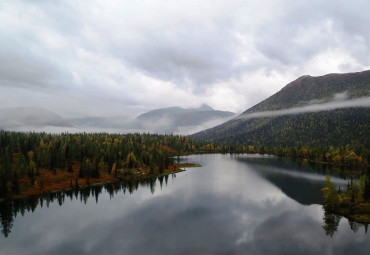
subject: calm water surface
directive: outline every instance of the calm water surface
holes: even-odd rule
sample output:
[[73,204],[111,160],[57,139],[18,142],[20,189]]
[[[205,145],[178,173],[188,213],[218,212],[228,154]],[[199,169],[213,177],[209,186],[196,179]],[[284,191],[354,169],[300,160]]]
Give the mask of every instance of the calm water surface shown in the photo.
[[[127,185],[111,185],[104,188],[96,188],[76,194],[60,194],[51,202],[46,199],[42,201],[35,199],[25,202],[21,202],[8,208],[5,204],[1,204],[1,218],[4,234],[0,234],[0,254],[181,254],[368,254],[370,249],[369,234],[365,233],[365,226],[331,215],[324,215],[320,190],[324,185],[324,173],[319,169],[314,169],[308,166],[300,166],[292,162],[267,156],[249,155],[195,155],[183,159],[189,162],[198,162],[203,166],[199,168],[188,168],[186,172],[165,178]],[[333,175],[332,180],[338,186],[345,186],[347,182]]]

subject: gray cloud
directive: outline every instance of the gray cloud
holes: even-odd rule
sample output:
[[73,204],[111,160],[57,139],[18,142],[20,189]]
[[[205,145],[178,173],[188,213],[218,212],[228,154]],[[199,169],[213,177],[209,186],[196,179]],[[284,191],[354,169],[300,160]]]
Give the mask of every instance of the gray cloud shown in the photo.
[[18,107],[20,108],[0,109],[0,129],[4,129],[21,127],[25,126],[40,127],[47,125],[52,126],[69,127],[72,125],[68,121],[64,120],[61,116],[41,108],[30,108]]
[[[213,28],[207,28],[203,25],[194,23],[189,25],[179,25],[168,35],[163,31],[149,31],[141,36],[139,40],[123,46],[121,50],[123,59],[136,68],[142,70],[149,75],[165,80],[170,80],[178,83],[182,83],[188,80],[198,85],[209,84],[219,80],[229,79],[240,74],[242,66],[233,64],[238,58],[236,48],[238,47],[237,40],[234,34],[226,28],[215,24]],[[222,27],[219,30],[215,27]]]
[[[65,82],[70,78],[68,73],[65,72],[48,58],[38,53],[33,53],[31,49],[25,47],[24,42],[21,43],[13,40],[7,41],[0,39],[2,47],[0,49],[0,88],[4,86],[11,87],[18,87],[30,89],[43,89],[51,87],[62,87],[67,85]],[[28,43],[33,44],[29,40]]]
[[178,127],[175,133],[176,134],[188,135],[192,134],[214,127],[223,123],[231,119],[233,117],[230,117],[226,118],[218,118],[208,121],[205,122],[200,125],[190,126],[186,126]]
[[[97,116],[125,111],[136,115],[150,109],[170,106],[193,107],[206,103],[218,109],[242,112],[256,102],[256,94],[260,100],[274,93],[290,81],[304,74],[321,75],[332,72],[360,71],[370,68],[369,29],[370,18],[367,12],[370,6],[365,0],[352,3],[345,1],[303,2],[280,0],[268,4],[257,1],[204,1],[200,3],[185,1],[170,2],[166,1],[146,2],[120,1],[16,1],[0,2],[0,99],[7,98],[0,102],[0,107],[32,106],[51,107],[60,114]],[[78,113],[73,112],[72,105]]]
[[261,53],[265,55],[268,59],[276,59],[281,64],[291,67],[295,65],[302,65],[310,59],[330,49],[340,48],[344,51],[348,51],[361,65],[369,65],[369,59],[363,57],[364,51],[369,52],[367,45],[370,34],[365,24],[369,24],[370,20],[367,15],[362,15],[362,10],[369,7],[369,3],[362,1],[352,5],[342,1],[299,2],[287,1],[282,1],[283,5],[277,8],[273,22],[263,22],[257,30],[255,37],[256,46]]

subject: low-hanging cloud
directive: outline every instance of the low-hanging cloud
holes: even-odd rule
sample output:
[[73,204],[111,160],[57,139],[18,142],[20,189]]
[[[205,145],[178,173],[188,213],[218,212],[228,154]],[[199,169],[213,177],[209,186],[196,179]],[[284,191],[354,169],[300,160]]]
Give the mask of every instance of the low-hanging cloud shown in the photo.
[[198,125],[190,126],[179,126],[174,133],[177,134],[184,135],[188,135],[192,134],[205,130],[212,128],[221,124],[228,121],[234,117],[227,117],[225,118],[216,118],[202,123]]
[[243,114],[236,118],[239,119],[246,120],[255,118],[272,117],[280,116],[285,115],[290,115],[308,113],[327,111],[338,109],[347,108],[365,108],[370,107],[370,97],[363,97],[359,98],[346,100],[334,100],[326,103],[318,104],[314,104],[301,107],[296,107],[285,109],[273,111],[268,111],[256,112],[247,114]]

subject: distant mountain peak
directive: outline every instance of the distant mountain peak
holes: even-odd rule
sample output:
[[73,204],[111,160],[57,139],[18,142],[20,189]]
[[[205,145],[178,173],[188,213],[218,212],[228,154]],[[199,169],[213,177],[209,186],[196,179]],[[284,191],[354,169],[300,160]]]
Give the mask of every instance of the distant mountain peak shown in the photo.
[[245,113],[249,113],[261,111],[265,111],[278,110],[293,107],[298,107],[310,104],[312,102],[320,102],[322,103],[330,101],[338,95],[344,95],[349,98],[354,98],[364,96],[370,96],[370,91],[369,87],[370,83],[370,71],[366,71],[353,73],[345,73],[343,74],[333,73],[321,76],[316,76],[304,75],[289,83],[278,92],[265,100],[245,111]]
[[296,88],[300,86],[304,80],[308,79],[313,78],[312,76],[308,75],[303,75],[287,84],[286,86],[281,89],[294,88]]
[[196,110],[205,111],[213,111],[214,109],[208,105],[207,104],[203,104]]
[[211,123],[221,123],[221,121],[225,121],[230,118],[234,115],[234,113],[225,111],[221,111],[215,110],[209,106],[204,104],[197,108],[188,108],[172,107],[156,109],[142,114],[136,118],[135,124],[138,129],[142,129],[148,127],[155,128],[156,132],[165,133],[169,133],[184,132],[191,133],[185,130],[190,130],[199,126],[201,129],[204,125],[208,126],[213,124]]

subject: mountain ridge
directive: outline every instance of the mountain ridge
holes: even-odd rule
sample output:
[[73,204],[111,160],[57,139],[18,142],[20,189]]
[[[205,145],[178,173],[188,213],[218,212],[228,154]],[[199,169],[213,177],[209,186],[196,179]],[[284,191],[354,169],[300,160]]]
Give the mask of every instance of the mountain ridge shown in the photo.
[[140,132],[163,133],[173,133],[188,134],[195,130],[199,131],[205,128],[217,125],[234,115],[234,113],[223,111],[218,111],[205,104],[197,108],[191,108],[185,109],[177,106],[165,108],[156,109],[140,115],[135,119],[129,116],[99,117],[92,116],[88,117],[65,118],[56,113],[41,107],[22,107],[0,108],[0,129],[18,131],[27,131],[66,132],[120,132],[131,133]]
[[330,111],[299,113],[301,114],[242,119],[246,115],[267,111],[274,111],[312,105],[318,105],[329,102],[335,102],[337,95],[343,99],[363,98],[370,101],[370,71],[353,73],[339,74],[331,74],[315,77],[305,75],[289,83],[278,92],[243,112],[242,114],[218,126],[190,135],[194,139],[205,142],[213,142],[217,144],[224,144],[228,143],[261,146],[279,146],[322,145],[335,145],[358,144],[369,147],[370,137],[369,125],[370,121],[370,108],[366,107],[335,109]]
[[209,106],[204,104],[198,108],[190,108],[172,107],[156,109],[145,113],[138,116],[133,124],[133,127],[140,128],[147,126],[154,126],[163,123],[162,127],[162,133],[175,133],[182,129],[187,128],[189,129],[196,128],[205,124],[206,123],[215,122],[215,126],[216,125],[235,115],[235,113],[224,111],[215,110]]
[[0,108],[0,129],[19,128],[24,126],[37,127],[45,126],[66,127],[72,127],[71,123],[66,119],[55,113],[43,108],[39,107],[13,107],[9,108]]
[[[285,108],[300,106],[307,104],[313,100],[319,100],[312,103],[321,103],[330,101],[332,95],[347,91],[349,98],[364,96],[370,96],[370,70],[361,72],[339,74],[335,73],[328,74],[321,76],[316,76],[304,75],[289,83],[276,93],[266,99],[243,112],[244,113],[249,113],[258,111],[275,110],[283,109],[280,104],[283,104]],[[365,88],[362,86],[355,86],[352,84],[357,84],[362,80],[366,80]],[[322,89],[322,85],[331,87],[331,89],[326,91]],[[271,108],[271,100],[275,101],[275,105]],[[295,101],[298,97],[302,100],[299,102]],[[289,96],[285,95],[289,92]]]

